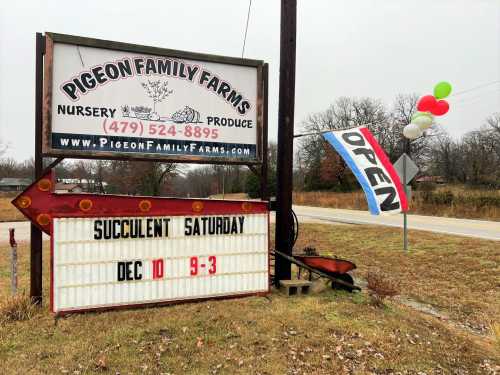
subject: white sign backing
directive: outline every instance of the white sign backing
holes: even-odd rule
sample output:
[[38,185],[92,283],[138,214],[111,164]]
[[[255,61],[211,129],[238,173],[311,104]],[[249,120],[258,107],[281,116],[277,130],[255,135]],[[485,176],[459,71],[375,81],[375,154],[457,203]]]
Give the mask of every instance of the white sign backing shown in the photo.
[[163,158],[191,161],[201,160],[258,161],[262,130],[262,62],[166,50],[72,37],[58,34],[47,34],[46,43],[44,116],[45,136],[44,152],[48,155],[87,155],[108,157]]
[[173,301],[262,293],[268,292],[268,214],[237,214],[218,216],[112,217],[94,218],[54,218],[52,240],[52,310],[57,313],[130,305],[137,305]]

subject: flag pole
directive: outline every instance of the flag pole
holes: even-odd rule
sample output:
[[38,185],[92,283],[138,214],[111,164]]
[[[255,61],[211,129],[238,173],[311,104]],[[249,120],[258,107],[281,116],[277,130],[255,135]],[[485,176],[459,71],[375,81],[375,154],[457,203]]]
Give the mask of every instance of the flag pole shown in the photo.
[[342,129],[332,129],[321,131],[319,131],[307,133],[294,134],[293,138],[298,138],[306,136],[319,135],[326,133],[328,133],[334,131],[342,131],[346,130],[353,129],[360,126],[368,126],[372,124],[370,123],[366,123],[368,124],[358,125],[354,127],[353,127]]

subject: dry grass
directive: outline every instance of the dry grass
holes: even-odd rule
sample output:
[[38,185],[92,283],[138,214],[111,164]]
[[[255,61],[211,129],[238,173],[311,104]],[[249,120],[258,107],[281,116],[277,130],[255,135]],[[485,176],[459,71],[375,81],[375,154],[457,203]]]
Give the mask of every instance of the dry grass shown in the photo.
[[0,302],[0,323],[4,323],[8,322],[29,320],[34,316],[37,310],[31,302],[31,298],[24,293],[13,296],[7,297]]
[[26,220],[23,214],[12,205],[11,202],[14,197],[10,197],[0,196],[0,222],[9,221],[22,221]]
[[364,210],[368,209],[364,193],[360,191],[346,193],[314,191],[316,192],[293,192],[293,203],[297,205],[301,205],[323,207],[336,208],[343,209]]
[[409,245],[410,251],[407,255],[403,250],[401,229],[376,226],[358,225],[334,226],[305,224],[301,226],[301,234],[296,247],[315,246],[320,253],[334,255],[354,261],[358,268],[354,273],[366,279],[368,273],[371,269],[376,268],[389,275],[398,286],[400,294],[431,305],[447,314],[450,318],[478,331],[486,331],[494,323],[500,323],[500,293],[498,276],[500,272],[500,242],[445,235],[420,231],[409,231]]
[[[443,186],[427,194],[423,191],[414,191],[412,194],[412,200],[410,204],[410,212],[416,214],[450,217],[491,220],[496,221],[500,221],[500,190],[478,190],[468,189],[458,186]],[[367,206],[366,199],[362,191],[357,191],[348,193],[330,192],[293,192],[293,202],[297,205],[303,205],[344,209],[367,210]]]
[[491,330],[492,330],[495,340],[497,346],[499,351],[500,351],[500,323],[494,323],[492,326]]
[[[419,370],[427,374],[470,373],[490,373],[500,359],[489,336],[477,336],[451,326],[446,322],[391,302],[384,308],[374,308],[366,293],[350,294],[328,290],[320,294],[296,298],[286,298],[275,292],[268,299],[258,297],[177,305],[167,307],[72,315],[55,323],[46,306],[30,320],[11,322],[0,327],[0,360],[3,374],[65,373],[70,374],[105,373],[156,374],[387,374],[391,373],[416,374]],[[376,266],[401,281],[401,293],[417,297],[425,301],[434,301],[429,287],[417,288],[428,283],[436,290],[436,303],[445,305],[449,298],[454,297],[454,306],[466,306],[480,295],[475,289],[481,287],[488,296],[471,308],[494,315],[498,312],[498,291],[494,290],[495,281],[493,247],[491,242],[470,240],[431,234],[411,243],[415,253],[406,256],[399,250],[399,232],[393,229],[351,226],[304,225],[300,245],[312,244],[322,252],[330,252],[335,248],[337,254],[357,260],[360,275],[364,275],[370,266]],[[0,252],[0,298],[5,298],[8,288],[8,252],[4,247]],[[19,245],[20,287],[28,288],[28,254],[27,245]],[[476,263],[481,263],[484,271],[475,275],[475,267],[466,269],[474,275],[467,281],[460,278],[462,265],[458,260],[464,257],[474,257]],[[438,260],[440,255],[447,258],[447,273],[433,267],[433,260]],[[48,249],[44,248],[44,286],[48,287]],[[421,274],[424,268],[431,270],[425,275]],[[451,295],[448,287],[455,284]],[[45,288],[45,302],[49,298]],[[410,232],[414,239],[417,233]]]

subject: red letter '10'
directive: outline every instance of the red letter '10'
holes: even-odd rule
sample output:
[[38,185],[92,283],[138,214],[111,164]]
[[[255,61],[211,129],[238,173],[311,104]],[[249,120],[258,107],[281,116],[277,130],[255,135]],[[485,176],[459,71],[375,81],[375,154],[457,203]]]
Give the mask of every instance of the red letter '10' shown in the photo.
[[157,260],[152,260],[152,267],[153,279],[158,279],[163,278],[164,272],[164,264],[163,259],[155,259]]

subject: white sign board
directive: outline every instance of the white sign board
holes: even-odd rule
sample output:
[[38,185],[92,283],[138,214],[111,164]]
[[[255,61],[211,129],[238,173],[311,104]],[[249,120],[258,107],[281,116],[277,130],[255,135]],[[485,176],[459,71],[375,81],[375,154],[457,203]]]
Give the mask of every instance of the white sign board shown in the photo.
[[72,37],[48,33],[45,78],[45,137],[44,152],[49,155],[87,155],[147,158],[165,158],[190,161],[197,160],[214,160],[255,161],[260,159],[259,150],[262,131],[262,62],[250,60],[201,55],[190,53],[124,45],[117,49],[116,43],[79,38],[71,43]]
[[61,313],[127,305],[137,305],[175,301],[251,294],[268,292],[268,214],[241,214],[218,216],[113,217],[101,218],[54,218],[52,240],[52,310],[56,313]]

